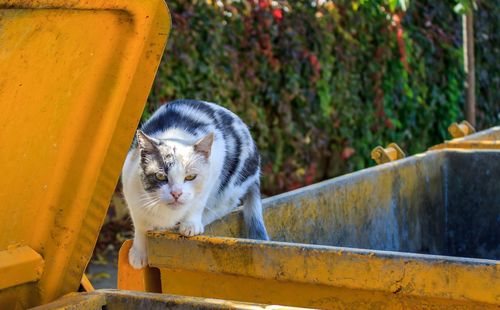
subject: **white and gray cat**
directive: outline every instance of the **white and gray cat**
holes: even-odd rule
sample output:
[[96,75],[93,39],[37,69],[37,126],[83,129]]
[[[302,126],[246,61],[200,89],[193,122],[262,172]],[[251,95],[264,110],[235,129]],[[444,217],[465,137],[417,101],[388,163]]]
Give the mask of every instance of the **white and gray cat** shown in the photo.
[[146,231],[152,229],[171,229],[178,227],[180,233],[186,236],[191,236],[203,233],[204,226],[225,215],[243,202],[243,212],[248,238],[269,240],[263,220],[260,193],[260,158],[259,153],[247,127],[235,114],[224,108],[213,103],[191,100],[176,100],[160,107],[137,133],[136,140],[127,157],[122,172],[123,193],[133,221],[135,234],[132,247],[129,253],[129,262],[135,268],[142,268],[147,264],[146,243]]

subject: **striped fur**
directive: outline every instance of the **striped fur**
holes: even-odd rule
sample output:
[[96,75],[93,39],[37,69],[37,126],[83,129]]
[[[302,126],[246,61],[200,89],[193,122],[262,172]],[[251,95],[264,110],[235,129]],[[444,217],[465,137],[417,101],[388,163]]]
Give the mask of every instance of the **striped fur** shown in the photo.
[[[159,108],[141,128],[125,163],[122,174],[124,196],[131,213],[135,229],[134,244],[129,254],[130,263],[137,268],[143,267],[147,262],[145,240],[145,231],[156,228],[171,229],[178,226],[180,233],[189,236],[202,233],[204,226],[223,216],[235,208],[242,200],[244,207],[244,216],[249,238],[268,240],[268,236],[263,222],[259,183],[260,171],[260,159],[258,150],[247,127],[235,114],[224,108],[212,103],[192,100],[178,100],[166,104]],[[187,181],[192,175],[196,175],[195,179]]]

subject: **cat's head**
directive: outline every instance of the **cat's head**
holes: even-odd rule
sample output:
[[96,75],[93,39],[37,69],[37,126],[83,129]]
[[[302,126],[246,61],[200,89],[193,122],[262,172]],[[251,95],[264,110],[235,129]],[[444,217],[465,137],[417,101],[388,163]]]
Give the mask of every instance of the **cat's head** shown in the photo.
[[185,141],[172,139],[166,140],[161,140],[150,137],[139,130],[137,134],[138,149],[141,157],[140,166],[142,174],[142,180],[144,188],[153,201],[157,201],[160,205],[164,205],[173,209],[179,209],[187,205],[191,205],[203,191],[209,170],[211,149],[213,141],[213,132],[193,143],[186,143]]

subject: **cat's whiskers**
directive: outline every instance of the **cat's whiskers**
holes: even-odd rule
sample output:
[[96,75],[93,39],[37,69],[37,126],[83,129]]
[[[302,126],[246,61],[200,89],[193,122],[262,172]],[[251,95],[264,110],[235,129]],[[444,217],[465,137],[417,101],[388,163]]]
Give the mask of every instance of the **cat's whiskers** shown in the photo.
[[160,197],[155,197],[153,198],[152,198],[146,201],[145,202],[144,206],[147,206],[158,203],[160,201]]
[[145,203],[153,200],[157,198],[151,197],[144,197],[146,198],[138,199],[139,202],[141,202]]
[[152,195],[149,193],[145,193],[139,196],[140,200],[141,199],[147,198],[145,199],[150,198],[155,198],[150,196]]
[[140,208],[150,214],[155,215],[158,213],[158,208],[156,208],[157,204],[161,201],[160,197],[154,197],[142,204]]

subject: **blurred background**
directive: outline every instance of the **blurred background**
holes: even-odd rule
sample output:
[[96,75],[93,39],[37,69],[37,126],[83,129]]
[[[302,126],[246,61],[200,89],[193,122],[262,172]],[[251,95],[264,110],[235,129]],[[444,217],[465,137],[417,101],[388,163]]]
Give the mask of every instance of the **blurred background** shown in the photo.
[[[474,86],[475,126],[478,130],[500,124],[500,27],[500,6],[498,0],[478,0],[473,4],[467,0],[432,1],[428,0],[340,1],[319,0],[307,1],[231,0],[166,0],[172,15],[172,31],[143,116],[143,122],[162,104],[173,99],[188,98],[215,102],[232,110],[248,124],[259,146],[262,157],[262,191],[266,197],[374,165],[369,154],[374,146],[397,142],[408,155],[424,151],[429,147],[450,138],[446,128],[452,123],[466,118],[467,93],[465,85],[467,80],[464,58],[464,14],[472,15],[474,55]],[[118,185],[88,271],[90,279],[96,287],[116,287],[116,253],[123,241],[132,237],[131,224]]]

